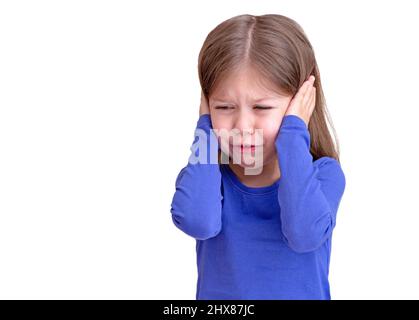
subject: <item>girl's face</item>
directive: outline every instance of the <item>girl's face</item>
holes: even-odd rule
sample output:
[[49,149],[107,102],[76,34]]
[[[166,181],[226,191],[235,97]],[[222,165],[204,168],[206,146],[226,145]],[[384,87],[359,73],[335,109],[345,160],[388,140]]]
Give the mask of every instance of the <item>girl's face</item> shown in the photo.
[[[247,67],[232,74],[221,82],[209,97],[209,105],[212,124],[219,141],[221,149],[224,153],[230,155],[230,159],[240,159],[239,165],[243,167],[257,167],[270,163],[276,159],[275,139],[284,115],[291,100],[292,96],[282,96],[262,84],[267,83],[258,73]],[[241,147],[254,144],[255,149]]]

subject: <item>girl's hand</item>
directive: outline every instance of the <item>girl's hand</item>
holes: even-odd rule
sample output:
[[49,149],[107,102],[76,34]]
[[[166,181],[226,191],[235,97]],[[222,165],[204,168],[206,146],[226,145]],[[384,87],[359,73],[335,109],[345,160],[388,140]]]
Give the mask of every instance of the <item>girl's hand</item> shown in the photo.
[[210,114],[209,109],[209,107],[206,99],[201,89],[201,100],[199,114],[200,116],[204,114]]
[[288,107],[284,116],[289,115],[295,115],[301,118],[306,123],[307,127],[312,114],[314,110],[315,104],[316,93],[316,89],[314,86],[315,77],[311,75],[308,80],[304,82],[297,93],[291,101]]

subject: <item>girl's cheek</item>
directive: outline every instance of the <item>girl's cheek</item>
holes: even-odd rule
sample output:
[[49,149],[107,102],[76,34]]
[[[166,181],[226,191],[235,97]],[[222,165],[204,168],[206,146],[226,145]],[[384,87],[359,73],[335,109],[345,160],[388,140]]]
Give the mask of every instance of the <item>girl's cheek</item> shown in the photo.
[[221,150],[225,153],[227,153],[229,150],[229,142],[227,138],[219,136],[218,138],[218,142]]
[[279,123],[276,121],[267,121],[262,127],[262,133],[264,142],[269,143],[267,142],[272,142],[273,138],[278,130]]

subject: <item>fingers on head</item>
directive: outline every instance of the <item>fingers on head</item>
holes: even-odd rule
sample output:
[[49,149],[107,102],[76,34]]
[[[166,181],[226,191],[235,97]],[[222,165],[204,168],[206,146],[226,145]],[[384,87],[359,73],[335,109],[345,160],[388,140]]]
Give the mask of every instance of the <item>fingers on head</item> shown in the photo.
[[310,108],[310,110],[313,111],[315,106],[316,96],[316,89],[317,88],[313,87],[310,97],[309,102],[308,101]]
[[312,77],[310,75],[309,79],[304,82],[300,89],[298,93],[301,97],[303,97],[307,94],[306,93],[310,91],[310,89],[313,85]]
[[304,94],[303,99],[303,104],[310,103],[312,98],[315,93],[315,88],[314,86],[310,84],[310,86],[309,86]]

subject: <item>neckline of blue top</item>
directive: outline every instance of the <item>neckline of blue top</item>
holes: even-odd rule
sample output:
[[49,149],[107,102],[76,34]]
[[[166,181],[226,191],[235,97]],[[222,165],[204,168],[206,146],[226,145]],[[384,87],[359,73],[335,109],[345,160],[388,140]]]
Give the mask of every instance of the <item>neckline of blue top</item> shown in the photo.
[[241,191],[241,192],[249,194],[264,194],[271,193],[275,191],[277,191],[279,183],[279,179],[277,180],[272,184],[267,186],[259,187],[251,187],[246,185],[242,183],[236,175],[229,166],[230,165],[226,164],[220,163],[219,165],[222,172],[226,174],[227,177],[233,185]]

